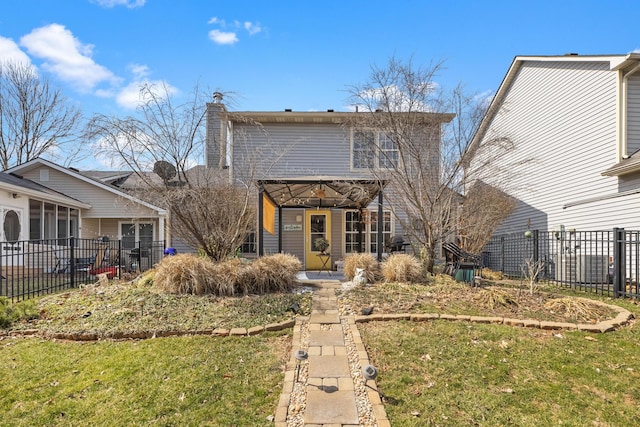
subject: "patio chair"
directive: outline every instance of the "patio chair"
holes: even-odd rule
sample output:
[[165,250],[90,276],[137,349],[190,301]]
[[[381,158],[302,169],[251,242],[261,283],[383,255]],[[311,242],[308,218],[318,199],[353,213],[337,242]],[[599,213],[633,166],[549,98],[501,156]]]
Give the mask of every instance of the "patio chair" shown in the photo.
[[480,256],[466,251],[461,248],[454,242],[445,242],[442,246],[445,252],[446,264],[445,272],[458,280],[461,280],[467,282],[473,282],[475,276],[479,273],[481,266]]
[[396,235],[391,238],[391,240],[386,246],[389,253],[400,252],[406,252],[406,247],[410,245],[410,243],[405,241],[403,237],[399,235]]

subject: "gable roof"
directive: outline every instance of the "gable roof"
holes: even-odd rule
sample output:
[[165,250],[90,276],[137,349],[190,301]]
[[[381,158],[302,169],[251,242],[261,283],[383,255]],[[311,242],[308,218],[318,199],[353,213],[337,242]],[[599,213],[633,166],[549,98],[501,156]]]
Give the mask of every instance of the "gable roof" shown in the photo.
[[480,143],[484,138],[490,124],[497,113],[500,109],[520,69],[525,62],[609,62],[611,71],[627,68],[629,65],[637,63],[640,59],[640,53],[631,53],[622,55],[584,55],[570,54],[558,56],[516,56],[510,66],[490,104],[484,117],[474,136],[470,145],[471,150]]
[[89,209],[91,205],[60,193],[36,182],[8,173],[0,173],[0,188],[6,190],[11,193],[20,193],[32,198],[38,199],[58,204],[63,204],[71,207]]
[[9,169],[5,172],[16,173],[25,172],[33,170],[43,166],[51,168],[79,180],[90,184],[107,191],[119,197],[121,197],[146,207],[157,212],[161,215],[166,215],[167,211],[164,209],[156,206],[132,196],[131,195],[101,181],[84,175],[72,168],[67,168],[47,160],[40,158],[36,158],[22,164]]

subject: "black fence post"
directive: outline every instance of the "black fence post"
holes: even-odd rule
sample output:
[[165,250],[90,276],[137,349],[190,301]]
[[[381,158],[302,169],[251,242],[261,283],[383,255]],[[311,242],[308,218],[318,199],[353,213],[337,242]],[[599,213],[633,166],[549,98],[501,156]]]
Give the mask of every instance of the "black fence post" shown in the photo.
[[624,228],[614,228],[614,249],[613,272],[613,278],[614,296],[615,298],[620,297],[623,293],[625,282],[625,272],[626,268],[625,251],[625,232]]
[[76,270],[75,253],[74,249],[75,243],[75,238],[70,236],[69,241],[69,250],[70,258],[69,263],[70,263],[68,267],[70,271],[70,284],[71,288],[75,288],[76,276],[75,278]]
[[500,271],[503,272],[505,271],[505,239],[503,234],[501,237],[500,235]]

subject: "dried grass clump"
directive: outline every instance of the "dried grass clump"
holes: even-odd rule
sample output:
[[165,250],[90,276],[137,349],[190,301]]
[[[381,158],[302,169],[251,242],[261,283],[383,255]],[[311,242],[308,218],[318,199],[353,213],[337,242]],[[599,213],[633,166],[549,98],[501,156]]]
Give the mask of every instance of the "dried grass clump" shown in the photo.
[[215,270],[214,265],[209,259],[190,254],[184,254],[164,258],[157,266],[154,281],[154,285],[159,289],[165,292],[173,294],[194,294],[198,295],[210,293],[210,279],[214,276]]
[[481,276],[483,279],[495,281],[500,280],[502,280],[504,277],[503,273],[499,271],[494,271],[487,268],[482,268],[481,272]]
[[392,254],[382,264],[382,275],[387,282],[420,283],[423,277],[422,265],[418,259],[411,255],[407,254]]
[[479,291],[477,296],[477,300],[483,304],[483,305],[493,309],[497,306],[505,307],[510,306],[516,306],[518,305],[517,301],[513,299],[509,293],[503,290],[495,288],[487,288]]
[[212,294],[218,296],[229,296],[255,294],[263,294],[271,292],[284,292],[290,290],[294,282],[297,272],[303,267],[296,256],[285,254],[278,254],[262,257],[250,263],[245,262],[236,258],[216,263],[207,258],[188,254],[164,258],[158,265],[153,282],[157,288],[167,293],[180,294]]
[[273,254],[275,255],[264,256],[259,258],[252,262],[250,266],[253,271],[253,276],[254,280],[251,292],[261,294],[269,292],[282,292],[290,290],[295,280],[296,274],[301,270],[302,266],[300,261],[296,256],[289,254]]
[[597,318],[598,314],[596,310],[594,310],[592,305],[586,301],[576,299],[569,297],[554,299],[545,303],[545,308],[549,309],[555,312],[563,315],[567,318]]
[[344,272],[349,281],[354,279],[356,272],[356,268],[364,269],[366,273],[367,283],[374,283],[379,276],[379,265],[377,259],[371,253],[353,253],[344,258]]
[[214,263],[214,273],[209,281],[211,287],[210,292],[215,295],[220,296],[234,296],[238,294],[248,294],[254,279],[253,271],[248,264],[244,263],[241,259],[233,258],[220,263]]

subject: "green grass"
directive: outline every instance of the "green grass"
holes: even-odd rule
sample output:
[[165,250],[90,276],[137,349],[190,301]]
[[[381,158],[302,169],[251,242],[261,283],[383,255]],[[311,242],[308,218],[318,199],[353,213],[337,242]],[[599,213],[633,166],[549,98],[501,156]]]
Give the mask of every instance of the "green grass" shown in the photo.
[[466,322],[432,321],[423,323],[403,322],[374,323],[359,325],[372,363],[378,367],[380,374],[377,379],[380,390],[385,396],[387,414],[394,426],[604,426],[638,426],[640,422],[640,333],[635,325],[625,327],[615,332],[596,335],[582,332],[552,331],[497,325],[471,324]]
[[0,346],[0,426],[262,426],[273,425],[266,418],[274,413],[282,386],[283,368],[290,346],[290,332],[241,338],[187,337],[162,338],[139,341],[102,341],[91,343],[47,341],[34,338],[2,339]]

